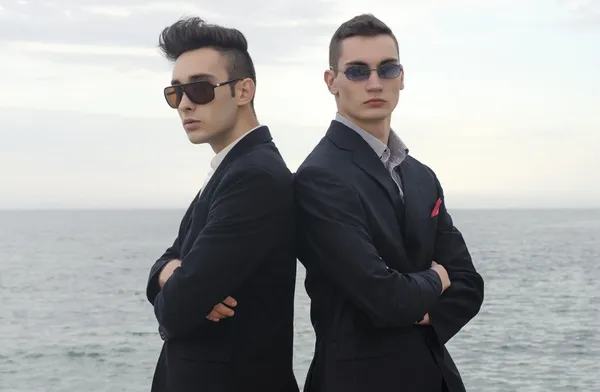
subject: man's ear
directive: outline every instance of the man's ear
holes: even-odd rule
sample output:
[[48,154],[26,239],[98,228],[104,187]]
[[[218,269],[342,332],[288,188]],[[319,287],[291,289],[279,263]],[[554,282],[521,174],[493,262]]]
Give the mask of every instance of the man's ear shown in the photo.
[[237,82],[236,87],[236,93],[238,104],[238,106],[243,106],[251,102],[254,97],[256,89],[256,86],[254,82],[251,78],[246,78]]
[[332,95],[337,95],[338,91],[336,86],[335,85],[336,71],[330,70],[326,70],[324,73],[324,80],[326,84],[328,89]]
[[404,88],[404,70],[402,70],[400,76],[400,90],[403,90]]

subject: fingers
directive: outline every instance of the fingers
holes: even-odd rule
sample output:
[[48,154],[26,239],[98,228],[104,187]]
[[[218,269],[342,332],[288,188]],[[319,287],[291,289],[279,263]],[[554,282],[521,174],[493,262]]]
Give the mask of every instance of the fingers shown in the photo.
[[206,318],[213,322],[217,322],[224,318],[231,317],[236,313],[224,304],[233,307],[237,306],[237,301],[231,297],[227,297],[223,302],[223,303],[216,304],[210,314]]
[[221,318],[225,318],[220,314],[218,313],[213,310],[210,314],[206,316],[206,320],[207,319],[214,322],[219,322]]
[[233,310],[230,309],[225,307],[225,306],[220,304],[215,306],[209,315],[206,316],[206,318],[214,322],[218,322],[222,319],[233,316]]
[[228,317],[232,317],[234,313],[233,310],[230,309],[221,304],[215,306],[211,312],[206,318],[212,321],[216,322],[220,321],[220,320]]
[[422,325],[429,325],[430,323],[430,321],[429,314],[427,313],[422,320],[417,323],[417,324]]
[[232,297],[228,297],[222,302],[231,307],[235,307],[237,305],[237,301],[233,298]]
[[223,316],[223,317],[220,318],[231,317],[234,315],[234,310],[228,307],[223,304],[217,304],[212,310],[216,312]]

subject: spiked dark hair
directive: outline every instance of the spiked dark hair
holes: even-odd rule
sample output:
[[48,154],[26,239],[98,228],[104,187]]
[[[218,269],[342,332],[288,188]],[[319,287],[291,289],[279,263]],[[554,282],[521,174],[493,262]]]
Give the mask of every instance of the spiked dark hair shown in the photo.
[[[256,85],[256,74],[253,62],[248,52],[248,45],[245,36],[237,29],[206,23],[201,17],[190,17],[179,20],[170,26],[164,28],[159,37],[159,48],[168,60],[174,61],[185,52],[208,47],[218,50],[227,60],[228,79],[243,78],[251,78]],[[234,86],[230,85],[232,95],[234,92]]]
[[380,35],[389,35],[394,41],[397,48],[399,48],[398,41],[390,28],[380,20],[371,14],[363,14],[356,16],[340,25],[332,37],[329,46],[329,65],[333,67],[338,67],[338,62],[341,56],[341,45],[342,41],[348,38],[356,36],[373,37]]

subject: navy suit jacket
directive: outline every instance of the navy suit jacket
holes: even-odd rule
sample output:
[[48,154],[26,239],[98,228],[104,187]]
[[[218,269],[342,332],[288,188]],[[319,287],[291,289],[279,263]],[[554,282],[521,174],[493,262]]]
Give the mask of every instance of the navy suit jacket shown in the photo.
[[[225,157],[200,195],[195,198],[184,215],[175,241],[155,263],[151,269],[147,287],[147,298],[153,306],[164,343],[156,368],[152,388],[152,392],[223,391],[299,391],[292,369],[293,347],[294,292],[296,272],[293,177],[273,142],[268,128],[263,125],[241,139]],[[229,296],[237,300],[234,316],[215,323],[206,319],[213,307]],[[161,290],[158,284],[158,276],[164,265],[173,259],[181,259],[181,267],[177,268]]]
[[[311,317],[317,338],[315,352],[305,385],[306,392],[403,391],[438,392],[445,389],[451,392],[465,391],[459,372],[444,345],[478,312],[483,300],[483,280],[474,267],[463,237],[454,225],[445,205],[442,187],[433,171],[409,155],[399,167],[404,196],[403,201],[391,176],[370,146],[356,132],[334,120],[326,135],[301,165],[295,176],[299,245],[299,259],[307,269],[306,288],[311,298]],[[433,260],[447,268],[452,284],[441,296],[441,281],[437,273],[430,269]],[[431,326],[415,325],[427,312],[431,318]],[[439,199],[441,203],[438,214],[432,214]]]

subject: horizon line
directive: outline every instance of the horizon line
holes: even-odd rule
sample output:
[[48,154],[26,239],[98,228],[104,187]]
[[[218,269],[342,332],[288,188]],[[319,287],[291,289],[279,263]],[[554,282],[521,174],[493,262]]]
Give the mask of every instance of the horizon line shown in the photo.
[[[180,207],[47,207],[43,208],[37,207],[13,208],[0,208],[0,212],[68,212],[79,211],[83,212],[88,211],[112,211],[116,212],[135,211],[156,211],[185,210],[190,206],[182,206]],[[578,205],[569,207],[547,206],[496,206],[483,206],[467,207],[463,206],[457,207],[450,207],[448,211],[465,210],[502,210],[506,211],[521,210],[578,210],[600,210],[600,206],[596,205],[592,205],[586,206]]]

